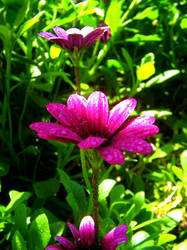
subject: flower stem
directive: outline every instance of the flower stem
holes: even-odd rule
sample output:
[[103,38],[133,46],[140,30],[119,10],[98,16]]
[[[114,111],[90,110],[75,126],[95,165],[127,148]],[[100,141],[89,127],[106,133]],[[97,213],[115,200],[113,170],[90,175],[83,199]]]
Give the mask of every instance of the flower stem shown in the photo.
[[99,206],[98,199],[98,169],[94,167],[93,168],[92,184],[93,200],[93,216],[95,224],[95,238],[97,244],[99,240],[99,227],[98,210]]
[[77,94],[80,94],[80,69],[79,65],[75,65],[74,67],[75,73],[75,78],[77,89]]

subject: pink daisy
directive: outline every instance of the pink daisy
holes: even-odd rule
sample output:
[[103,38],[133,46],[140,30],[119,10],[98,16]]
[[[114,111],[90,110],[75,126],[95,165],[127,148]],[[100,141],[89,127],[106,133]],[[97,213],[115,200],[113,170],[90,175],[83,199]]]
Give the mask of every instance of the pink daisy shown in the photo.
[[79,231],[77,230],[75,226],[70,223],[68,223],[68,225],[71,231],[76,242],[75,244],[69,240],[64,237],[58,236],[56,236],[56,240],[62,245],[51,245],[47,247],[46,246],[46,250],[78,250],[82,249],[103,250],[115,250],[117,246],[121,244],[127,242],[128,238],[125,234],[129,226],[125,225],[121,225],[111,230],[103,239],[100,246],[97,246],[95,239],[95,226],[93,218],[90,216],[85,216],[82,220],[80,224]]
[[37,122],[30,125],[30,128],[36,131],[39,138],[59,141],[73,143],[77,144],[79,148],[86,149],[96,148],[102,157],[110,164],[117,164],[121,165],[124,163],[125,157],[122,150],[143,154],[148,154],[152,152],[152,146],[144,139],[146,139],[157,134],[159,130],[157,126],[153,124],[155,122],[155,118],[150,116],[139,116],[127,121],[129,116],[135,108],[137,103],[135,99],[131,98],[123,100],[110,111],[108,101],[106,95],[100,91],[95,91],[89,96],[88,100],[82,96],[77,94],[74,94],[69,97],[66,105],[58,103],[49,103],[46,107],[48,111],[59,123],[45,122]]
[[76,46],[79,52],[83,47],[86,48],[97,41],[99,38],[103,36],[105,32],[108,32],[108,26],[105,26],[99,27],[95,29],[93,27],[89,26],[85,26],[85,27],[81,29],[75,28],[71,28],[65,31],[65,30],[61,28],[56,26],[57,27],[53,27],[53,29],[56,34],[56,35],[52,33],[48,32],[43,32],[39,33],[39,36],[43,37],[58,45],[63,48],[65,48],[71,51],[73,51]]

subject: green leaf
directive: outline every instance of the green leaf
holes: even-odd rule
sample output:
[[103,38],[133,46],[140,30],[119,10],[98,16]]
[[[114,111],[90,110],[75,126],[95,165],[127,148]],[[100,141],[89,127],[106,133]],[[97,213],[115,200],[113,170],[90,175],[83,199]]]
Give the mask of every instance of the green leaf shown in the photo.
[[69,205],[73,205],[76,206],[79,210],[79,214],[77,215],[81,218],[78,219],[80,219],[86,214],[87,210],[87,202],[85,193],[84,189],[80,184],[76,182],[71,180],[69,176],[63,171],[59,169],[58,170],[58,171],[60,175],[60,181],[64,186],[68,195],[68,200],[72,203]]
[[110,1],[110,4],[108,8],[106,14],[107,12],[106,16],[105,21],[109,27],[111,28],[111,32],[113,36],[114,35],[119,27],[120,19],[121,21],[122,12],[121,8],[123,3],[122,1],[115,0],[111,0],[113,1]]
[[185,17],[181,20],[180,25],[181,29],[187,29],[187,17]]
[[0,176],[4,176],[8,174],[9,170],[9,165],[6,160],[4,161],[2,160],[4,159],[0,160]]
[[29,192],[21,192],[14,190],[13,190],[9,192],[9,195],[11,200],[6,208],[6,212],[9,213],[16,209],[19,205],[25,201],[26,201],[30,198],[32,194]]
[[149,42],[158,42],[162,41],[162,38],[157,34],[149,35],[135,34],[133,37],[125,39],[126,42],[136,42],[140,43]]
[[46,215],[43,213],[38,216],[32,221],[29,232],[29,243],[30,249],[36,250],[40,250],[45,248],[48,244],[51,237],[48,220]]
[[126,214],[126,218],[130,224],[130,221],[139,213],[143,205],[144,205],[145,194],[142,190],[142,192],[139,192],[132,197],[130,201],[131,201],[131,205],[132,204],[130,208],[127,212]]
[[173,246],[175,247],[171,250],[186,250],[187,248],[187,239],[185,240],[176,246]]
[[17,35],[18,37],[22,35],[23,33],[29,29],[35,24],[39,22],[40,18],[44,13],[44,11],[42,11],[40,12],[31,19],[25,22],[20,28]]
[[148,161],[150,162],[155,159],[167,157],[166,156],[173,151],[174,147],[172,144],[168,143],[169,144],[166,144],[160,148],[156,149],[156,151],[149,157]]
[[10,28],[7,27],[3,25],[0,25],[0,38],[2,39],[4,47],[6,51],[6,55],[8,52],[9,50],[10,52],[11,46],[11,36],[12,36]]
[[34,190],[38,198],[46,199],[47,198],[54,195],[59,189],[60,185],[59,181],[55,178],[52,178],[44,181],[36,182],[33,184]]
[[173,172],[177,177],[178,178],[181,180],[183,179],[183,173],[181,168],[174,166],[172,166],[172,170]]
[[152,245],[154,246],[149,246],[141,248],[141,250],[164,250],[164,248],[160,246],[156,246]]
[[24,237],[27,231],[27,226],[26,222],[27,218],[27,208],[24,204],[20,204],[15,210],[15,223],[16,229],[17,229],[21,232]]
[[124,185],[120,184],[117,185],[111,190],[110,195],[110,204],[112,204],[112,203],[123,199],[125,194],[125,190]]
[[27,250],[26,243],[19,231],[16,231],[14,234],[13,238],[12,239],[12,250]]
[[141,60],[141,65],[139,66],[137,66],[136,75],[137,73],[137,79],[140,81],[145,80],[151,77],[155,72],[155,68],[154,64],[155,62],[155,58],[153,53],[149,53],[145,55]]
[[145,18],[149,18],[149,19],[153,20],[157,18],[158,18],[159,13],[158,8],[157,9],[154,5],[153,7],[149,7],[140,12],[134,17],[132,18],[136,20],[141,20]]
[[132,245],[135,247],[132,249],[136,250],[143,249],[142,246],[151,246],[155,243],[154,242],[151,238],[150,240],[150,234],[148,232],[144,231],[140,231],[136,233],[135,233],[132,238]]
[[164,117],[164,118],[168,116],[172,116],[173,114],[172,112],[167,110],[161,109],[156,109],[158,110],[154,110],[142,111],[140,114],[140,115],[153,116],[157,118],[161,118]]
[[180,72],[180,70],[176,70],[178,69],[174,70],[169,70],[162,73],[156,76],[147,82],[141,87],[146,88],[148,88],[156,84],[158,84],[162,83],[171,78],[179,74]]
[[175,240],[176,238],[176,236],[172,234],[162,233],[159,238],[158,241],[158,245],[162,245]]
[[99,201],[101,202],[106,199],[109,195],[110,192],[114,186],[116,182],[117,181],[115,181],[111,179],[107,179],[103,181],[99,186]]

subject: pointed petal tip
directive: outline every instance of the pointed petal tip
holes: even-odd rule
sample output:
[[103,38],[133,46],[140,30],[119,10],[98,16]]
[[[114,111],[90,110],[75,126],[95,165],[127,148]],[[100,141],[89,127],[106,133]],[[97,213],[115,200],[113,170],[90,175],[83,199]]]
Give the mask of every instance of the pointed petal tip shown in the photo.
[[93,245],[95,241],[95,224],[93,218],[90,216],[85,216],[82,220],[79,227],[80,237],[81,245],[85,247],[86,247],[90,248],[89,247],[93,246]]

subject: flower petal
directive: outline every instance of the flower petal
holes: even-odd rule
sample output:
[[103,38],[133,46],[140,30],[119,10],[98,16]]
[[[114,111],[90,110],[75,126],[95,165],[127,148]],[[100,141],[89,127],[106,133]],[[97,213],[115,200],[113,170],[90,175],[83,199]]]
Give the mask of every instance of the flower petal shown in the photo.
[[85,216],[82,220],[80,224],[79,230],[80,234],[80,239],[81,247],[87,248],[92,247],[95,243],[95,224],[93,218],[90,216]]
[[123,123],[129,116],[132,111],[133,111],[136,106],[137,103],[135,99],[131,98],[130,98],[121,102],[114,107],[110,112],[108,123],[107,131],[109,136],[111,136]]
[[102,250],[115,250],[118,245],[124,243],[128,240],[128,238],[125,234],[128,228],[129,227],[125,225],[121,225],[113,229],[106,235],[102,241]]
[[139,116],[134,118],[133,118],[127,122],[127,125],[131,124],[132,125],[140,124],[143,125],[150,125],[154,123],[155,122],[155,118],[152,116]]
[[123,153],[118,149],[111,146],[106,146],[108,147],[102,147],[98,148],[98,151],[104,159],[106,161],[110,164],[114,165],[116,164],[123,165],[125,160],[125,157]]
[[74,225],[69,222],[67,223],[72,233],[74,238],[75,238],[76,242],[79,242],[80,238],[80,236],[79,232]]
[[51,245],[49,246],[48,246],[44,249],[47,250],[64,250],[64,248],[58,245]]
[[92,136],[90,137],[89,137],[84,140],[83,140],[78,144],[79,148],[86,149],[94,148],[98,148],[101,144],[105,142],[107,140],[104,138],[98,137],[94,137]]
[[103,92],[98,91],[94,91],[88,98],[87,111],[88,122],[90,133],[94,135],[98,135],[102,136],[102,135],[106,128],[108,120],[109,111],[108,102],[107,98]]
[[68,36],[68,40],[72,50],[75,48],[73,47],[77,47],[79,51],[81,48],[82,48],[84,43],[83,42],[83,36],[80,34],[69,34]]
[[71,50],[71,46],[68,40],[61,38],[55,37],[57,38],[50,38],[50,41],[54,43],[55,43],[63,48],[65,47],[66,48],[70,50]]
[[66,249],[71,249],[69,250],[77,249],[77,247],[69,240],[64,237],[58,236],[56,236],[56,240]]
[[84,97],[77,94],[72,94],[68,99],[67,104],[68,110],[70,110],[71,114],[72,112],[74,116],[78,122],[77,127],[78,129],[79,127],[79,133],[80,135],[85,137],[88,136],[89,132],[88,131],[87,111],[86,110],[87,105],[87,101]]
[[86,36],[94,30],[94,28],[90,26],[86,26],[81,29],[81,33],[83,36],[84,38]]
[[66,106],[60,103],[50,103],[46,105],[46,107],[49,113],[63,125],[63,126],[68,127],[72,127],[72,125],[76,123],[75,119],[71,112],[68,110]]
[[99,27],[95,29],[91,32],[87,34],[84,38],[84,42],[85,48],[86,48],[92,44],[96,42],[95,41],[99,39],[104,33],[104,29],[100,27],[99,29]]
[[151,145],[146,141],[142,139],[133,137],[129,137],[118,134],[112,139],[111,143],[112,145],[112,146],[119,149],[128,151],[136,153],[145,154],[150,154],[152,151],[153,150]]
[[68,38],[67,34],[65,30],[57,26],[53,27],[53,29],[57,35],[59,37],[67,40]]
[[144,139],[148,138],[157,134],[159,130],[157,126],[155,125],[143,125],[143,126],[140,124],[130,124],[124,129],[120,131],[119,132],[118,134],[119,136],[124,135],[128,137],[134,137]]
[[62,127],[60,124],[48,122],[37,122],[30,125],[30,127],[31,129],[36,131],[39,138],[51,140],[64,141],[66,142],[68,138],[68,142],[76,143],[82,140],[77,134],[70,129],[65,127]]
[[38,33],[38,35],[47,39],[56,38],[57,38],[57,36],[49,32],[42,32]]

